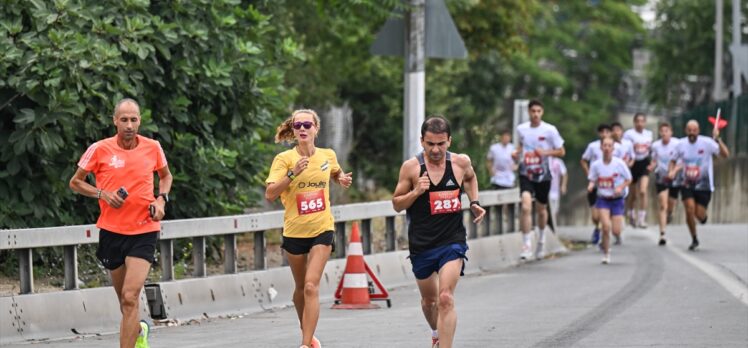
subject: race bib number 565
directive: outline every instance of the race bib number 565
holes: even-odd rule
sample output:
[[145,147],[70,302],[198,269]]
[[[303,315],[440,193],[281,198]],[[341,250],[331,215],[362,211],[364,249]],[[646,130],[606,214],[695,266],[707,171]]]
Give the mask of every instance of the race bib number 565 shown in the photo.
[[459,188],[451,191],[443,191],[429,192],[429,198],[431,209],[431,215],[443,214],[459,212],[462,209]]
[[299,192],[296,196],[298,214],[301,215],[309,214],[318,212],[326,210],[324,192],[322,189],[315,191],[300,193]]

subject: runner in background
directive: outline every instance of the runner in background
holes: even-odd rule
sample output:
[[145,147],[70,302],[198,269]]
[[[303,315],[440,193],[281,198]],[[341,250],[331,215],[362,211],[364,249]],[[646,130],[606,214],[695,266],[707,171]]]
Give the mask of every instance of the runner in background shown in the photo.
[[677,138],[672,137],[672,129],[669,123],[660,123],[658,129],[660,138],[652,144],[652,161],[647,170],[654,171],[658,205],[658,220],[660,232],[660,238],[658,244],[662,246],[666,245],[666,225],[670,222],[672,214],[678,195],[677,179],[671,180],[668,175],[669,164],[675,155],[676,147],[679,141]]
[[[580,161],[580,165],[584,172],[585,177],[589,177],[589,168],[592,163],[602,158],[601,140],[611,136],[611,127],[606,124],[600,124],[597,128],[599,139],[589,143],[584,152]],[[591,212],[591,218],[594,228],[592,235],[591,242],[593,244],[599,244],[600,234],[599,213],[595,205],[597,198],[596,188],[595,188],[587,194],[587,199]],[[619,152],[623,153],[620,149],[620,145],[616,142],[613,147]]]
[[707,209],[714,187],[713,162],[713,156],[718,155],[723,158],[729,157],[729,151],[719,136],[720,132],[717,126],[713,128],[713,138],[699,135],[700,131],[698,121],[690,120],[686,125],[686,132],[687,138],[683,139],[678,143],[674,157],[670,160],[669,171],[669,176],[671,180],[675,178],[678,170],[682,168],[683,172],[683,181],[680,191],[686,212],[686,220],[692,240],[689,250],[694,251],[699,247],[696,225],[696,219],[703,224],[707,222]]
[[550,162],[550,168],[552,176],[551,187],[549,194],[549,203],[548,207],[550,215],[548,224],[553,232],[555,233],[558,225],[557,215],[560,205],[560,197],[566,194],[568,180],[567,169],[563,160],[556,157],[551,157]]
[[631,214],[635,219],[635,225],[640,228],[647,228],[646,211],[648,207],[648,200],[647,191],[649,180],[649,172],[648,168],[651,161],[650,153],[650,149],[653,139],[653,135],[651,131],[645,128],[646,124],[646,116],[642,113],[636,113],[634,116],[634,128],[628,130],[624,133],[623,138],[627,139],[633,143],[634,151],[634,163],[631,168],[633,189],[632,187],[632,193],[628,198],[630,202]]
[[611,261],[610,252],[610,237],[611,229],[614,236],[620,236],[623,224],[624,200],[628,192],[628,187],[632,178],[629,168],[624,161],[613,156],[614,140],[611,138],[607,138],[602,141],[603,158],[592,163],[589,173],[588,193],[597,188],[597,196],[596,206],[599,210],[602,229],[602,235],[601,248],[604,254],[601,262],[608,265]]
[[538,241],[536,251],[536,258],[541,259],[544,255],[545,230],[548,216],[547,207],[551,181],[549,162],[550,157],[561,157],[565,155],[564,141],[555,126],[542,121],[544,111],[542,103],[536,100],[531,100],[528,105],[530,121],[519,125],[516,131],[519,139],[519,145],[512,157],[519,162],[521,205],[521,212],[520,227],[523,234],[523,240],[520,258],[526,260],[532,256],[532,238],[530,234],[532,227],[532,206],[534,198],[537,216],[538,234]]
[[487,156],[486,166],[489,172],[491,179],[491,183],[492,189],[509,189],[515,187],[515,172],[518,167],[512,157],[512,153],[516,150],[511,141],[511,134],[509,130],[504,130],[501,134],[500,142],[490,146]]
[[[621,152],[624,156],[622,158],[627,165],[631,168],[634,162],[634,153],[633,144],[628,139],[624,139],[623,136],[624,132],[622,124],[619,122],[612,122],[611,125],[612,132],[612,136],[615,141],[620,144]],[[632,211],[627,200],[626,204],[626,208],[625,216],[629,216],[629,224],[635,227],[635,218],[632,214],[631,215]]]

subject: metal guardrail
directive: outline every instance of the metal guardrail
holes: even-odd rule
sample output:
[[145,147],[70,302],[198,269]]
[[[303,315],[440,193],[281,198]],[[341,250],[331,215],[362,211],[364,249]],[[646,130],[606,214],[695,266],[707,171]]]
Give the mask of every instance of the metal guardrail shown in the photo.
[[[174,280],[173,245],[175,239],[193,238],[193,277],[207,277],[205,256],[206,236],[224,236],[224,274],[237,273],[237,256],[236,234],[254,232],[254,270],[263,270],[267,268],[265,230],[283,228],[283,210],[259,213],[229,216],[163,221],[159,239],[160,263],[162,270],[162,281]],[[78,282],[77,245],[97,243],[99,229],[94,225],[78,225],[44,228],[0,230],[0,250],[15,250],[19,261],[20,294],[33,294],[33,249],[47,247],[64,247],[64,290],[78,290]],[[332,211],[335,221],[335,241],[336,257],[345,257],[346,233],[346,222],[360,220],[364,254],[371,254],[371,219],[385,217],[385,231],[386,251],[396,251],[395,216],[406,214],[394,212],[391,201],[373,202],[333,206]],[[494,191],[481,191],[478,198],[487,212],[483,225],[483,232],[479,233],[477,225],[472,223],[468,226],[468,238],[472,239],[493,234],[504,234],[504,227],[501,206],[508,205],[508,231],[515,231],[516,204],[520,201],[518,189]],[[462,200],[463,213],[468,215],[469,201],[464,194]],[[496,220],[497,229],[491,230],[492,215]]]

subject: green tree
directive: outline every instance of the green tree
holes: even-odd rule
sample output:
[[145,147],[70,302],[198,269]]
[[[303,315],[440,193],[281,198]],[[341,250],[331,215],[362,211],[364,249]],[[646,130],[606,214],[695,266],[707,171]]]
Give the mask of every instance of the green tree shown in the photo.
[[258,199],[255,187],[259,184],[272,148],[266,144],[274,121],[294,98],[295,92],[284,87],[284,71],[301,57],[294,39],[278,35],[270,16],[253,6],[239,0],[156,2],[144,0],[114,1],[35,1],[3,0],[0,9],[0,153],[0,196],[5,201],[0,207],[0,228],[86,223],[94,222],[99,211],[95,203],[72,193],[67,186],[78,158],[90,143],[114,134],[111,119],[113,104],[124,96],[134,97],[142,103],[142,134],[159,140],[166,152],[174,177],[174,202],[168,209],[168,218],[189,217],[237,213]]
[[[648,67],[649,73],[647,91],[651,101],[667,110],[678,108],[688,110],[707,101],[711,100],[713,87],[715,35],[715,5],[713,0],[669,0],[657,2],[657,10],[656,24],[650,44],[652,59]],[[731,67],[729,49],[732,39],[731,35],[732,27],[730,1],[725,1],[723,31],[724,35],[725,61],[721,62],[725,67],[725,81],[730,81]],[[748,13],[748,2],[742,1],[742,17],[744,21]],[[743,29],[743,43],[748,36]]]

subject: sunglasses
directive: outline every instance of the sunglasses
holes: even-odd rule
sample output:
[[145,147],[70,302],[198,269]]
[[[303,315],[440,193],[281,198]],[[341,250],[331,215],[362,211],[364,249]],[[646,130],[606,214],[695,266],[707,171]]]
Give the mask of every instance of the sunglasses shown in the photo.
[[306,129],[310,129],[314,124],[313,122],[309,121],[305,121],[303,122],[294,122],[293,124],[293,128],[297,130],[301,129],[302,127],[302,126]]

